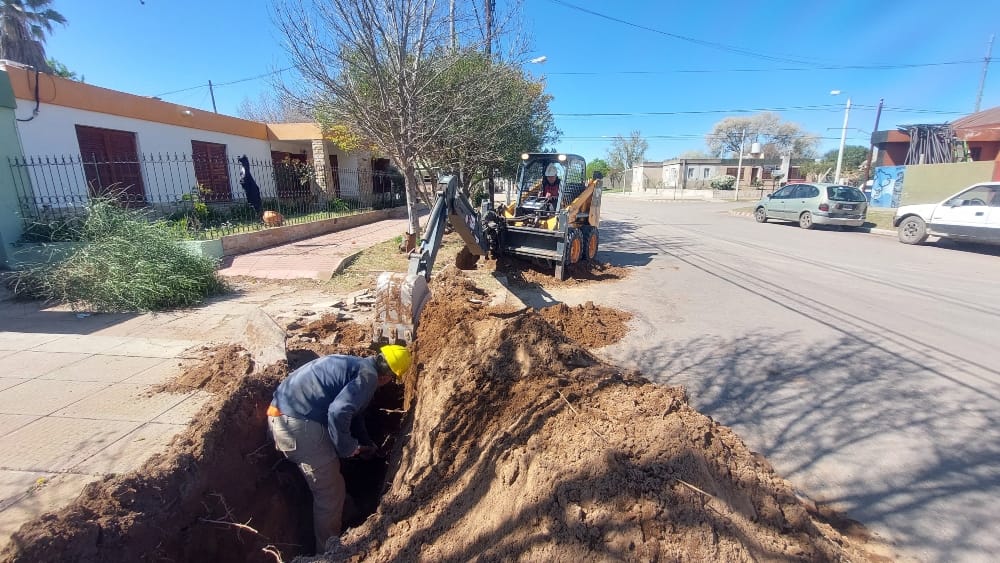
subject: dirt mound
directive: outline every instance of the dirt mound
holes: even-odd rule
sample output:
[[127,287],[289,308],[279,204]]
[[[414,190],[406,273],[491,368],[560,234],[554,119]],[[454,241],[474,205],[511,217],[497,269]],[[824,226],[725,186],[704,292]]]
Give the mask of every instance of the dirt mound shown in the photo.
[[301,326],[290,326],[287,332],[286,345],[289,368],[294,369],[311,360],[324,355],[335,354],[349,354],[361,356],[368,356],[374,353],[371,346],[371,329],[339,314],[330,314]]
[[405,439],[390,459],[391,484],[375,515],[345,534],[340,545],[316,561],[472,560],[758,560],[861,561],[869,557],[832,527],[810,514],[788,484],[730,430],[691,409],[681,388],[659,386],[596,359],[535,312],[498,311],[468,304],[476,290],[453,274],[434,282],[434,298],[423,314],[416,345],[417,367],[409,376],[407,395],[414,408]]
[[612,344],[622,339],[628,331],[627,324],[632,317],[631,313],[611,308],[596,306],[593,302],[589,301],[584,304],[573,307],[562,304],[544,308],[539,311],[540,315],[565,334],[587,348],[597,348]]
[[273,365],[260,375],[247,375],[243,362],[220,364],[217,360],[239,351],[228,349],[204,366],[205,373],[227,364],[231,371],[209,380],[228,382],[199,413],[189,428],[172,441],[166,452],[153,456],[138,470],[122,476],[110,476],[87,486],[72,505],[23,525],[0,554],[2,561],[219,561],[275,561],[261,550],[270,544],[288,555],[309,552],[309,489],[291,465],[283,464],[265,436],[265,410],[277,383],[285,374],[284,364]]
[[527,261],[505,256],[501,256],[494,264],[495,271],[505,274],[512,284],[524,287],[553,287],[576,286],[582,284],[594,282],[605,282],[623,279],[629,275],[629,268],[593,261],[583,261],[567,266],[567,279],[558,281],[554,276],[554,271],[552,267],[539,266]]
[[236,345],[224,345],[211,348],[204,348],[200,356],[200,362],[186,369],[178,376],[152,389],[152,393],[168,392],[173,393],[183,393],[195,390],[203,390],[215,393],[219,393],[235,380],[250,373],[253,367],[253,362],[249,353],[241,347]]

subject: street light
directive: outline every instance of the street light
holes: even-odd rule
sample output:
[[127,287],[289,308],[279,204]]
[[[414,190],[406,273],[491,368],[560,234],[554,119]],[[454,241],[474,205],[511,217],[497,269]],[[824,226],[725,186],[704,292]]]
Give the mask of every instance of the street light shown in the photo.
[[[848,126],[849,114],[851,106],[851,100],[849,95],[846,102],[844,119],[842,129],[835,174],[835,183],[840,184],[841,182],[841,171],[845,146],[847,126]],[[841,90],[833,90],[829,93],[832,95],[837,95],[841,94]]]

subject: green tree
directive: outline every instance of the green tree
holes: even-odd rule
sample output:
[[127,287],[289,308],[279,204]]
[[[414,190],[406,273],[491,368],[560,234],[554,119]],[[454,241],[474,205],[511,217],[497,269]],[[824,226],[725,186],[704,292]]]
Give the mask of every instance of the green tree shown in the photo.
[[[436,82],[436,88],[446,94],[429,100],[428,111],[453,116],[432,139],[421,156],[425,168],[459,171],[466,187],[476,180],[487,176],[490,168],[498,168],[503,175],[510,176],[514,174],[521,152],[534,152],[555,141],[558,135],[549,107],[551,96],[544,93],[544,84],[529,79],[520,67],[494,60],[479,50],[467,48],[454,51],[460,58],[441,73]],[[466,110],[454,114],[452,108],[456,104]]]
[[[867,163],[868,153],[868,147],[857,145],[847,145],[844,149],[842,164],[842,171],[852,171],[860,169]],[[839,151],[839,149],[833,149],[823,155],[822,160],[832,163],[835,166]]]
[[53,58],[48,58],[46,62],[52,70],[54,75],[76,81],[85,82],[85,78],[83,75],[79,75],[74,71],[69,70],[67,66]]
[[610,166],[606,160],[600,158],[596,158],[588,162],[586,173],[588,178],[593,177],[593,172],[601,172],[606,178],[610,172]]
[[54,23],[66,25],[66,18],[50,7],[51,0],[0,0],[0,59],[7,59],[29,65],[43,72],[53,73],[47,62],[43,45],[47,34],[51,34]]
[[765,112],[748,117],[727,117],[715,124],[711,133],[706,136],[706,144],[713,155],[719,157],[738,154],[742,145],[744,152],[749,151],[753,143],[760,143],[762,155],[766,158],[774,158],[788,153],[797,158],[809,158],[814,156],[819,142],[817,137],[802,130],[800,126],[794,123],[782,121],[776,113]]

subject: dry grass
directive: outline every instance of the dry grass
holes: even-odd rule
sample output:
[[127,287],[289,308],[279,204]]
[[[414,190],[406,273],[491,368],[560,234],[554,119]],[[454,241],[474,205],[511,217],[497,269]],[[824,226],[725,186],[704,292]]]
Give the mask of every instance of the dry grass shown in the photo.
[[[362,251],[351,260],[341,273],[334,276],[328,283],[328,288],[337,293],[347,293],[374,286],[376,277],[383,271],[404,272],[408,269],[408,255],[400,251],[401,237],[381,243]],[[464,245],[459,236],[453,233],[445,236],[437,255],[433,271],[437,271],[455,262],[455,256]]]

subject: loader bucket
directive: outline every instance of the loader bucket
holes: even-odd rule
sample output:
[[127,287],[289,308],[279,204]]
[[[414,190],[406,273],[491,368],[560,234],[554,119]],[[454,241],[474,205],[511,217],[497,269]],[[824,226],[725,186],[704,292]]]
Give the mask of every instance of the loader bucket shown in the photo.
[[408,344],[413,341],[420,313],[424,305],[430,297],[430,291],[425,278],[421,275],[384,272],[377,277],[375,299],[375,316],[373,328],[373,343],[378,344]]

